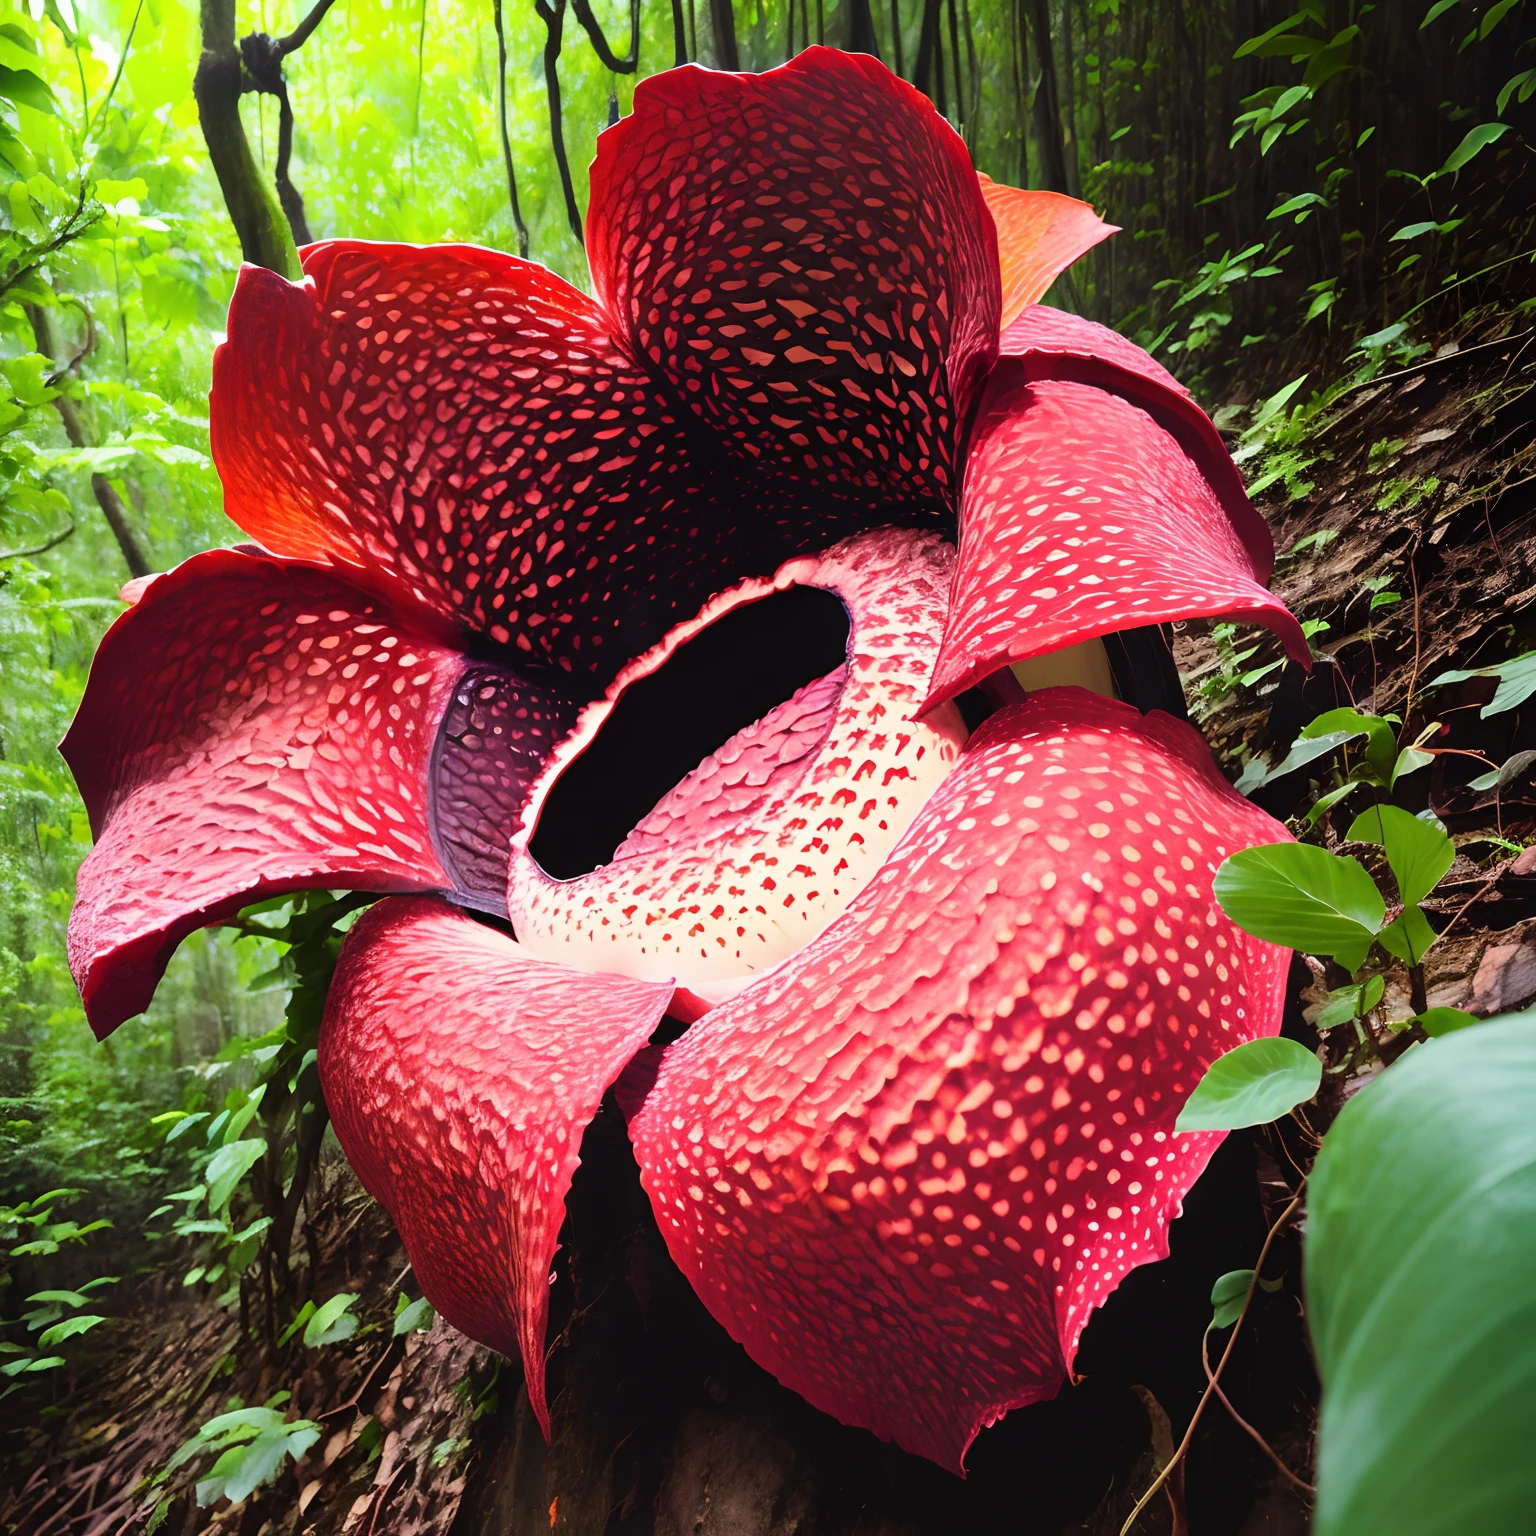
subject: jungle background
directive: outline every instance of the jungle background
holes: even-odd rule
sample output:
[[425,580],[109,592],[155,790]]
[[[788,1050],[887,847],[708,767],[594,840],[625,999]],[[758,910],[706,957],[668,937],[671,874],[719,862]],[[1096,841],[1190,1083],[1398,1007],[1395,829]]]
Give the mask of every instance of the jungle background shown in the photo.
[[[1460,678],[1430,711],[1432,676],[1502,663],[1536,641],[1536,130],[1536,19],[1527,0],[431,0],[323,0],[314,14],[270,0],[33,0],[0,18],[0,1044],[0,1524],[10,1531],[855,1533],[1116,1531],[1191,1419],[1213,1280],[1252,1261],[1337,1104],[1404,1045],[1381,1021],[1436,1004],[1495,1014],[1536,1000],[1536,735],[1518,708],[1482,711],[1498,681]],[[1332,1076],[1311,1125],[1233,1134],[1175,1228],[1173,1258],[1133,1276],[1089,1331],[1073,1387],[982,1434],[965,1484],[816,1414],[756,1370],[709,1320],[665,1258],[611,1116],[589,1131],[562,1249],[552,1329],[555,1436],[545,1448],[512,1367],[433,1321],[393,1232],[325,1134],[307,1047],[334,954],[337,909],[325,895],[272,904],[184,943],[147,1013],[95,1044],[63,958],[74,874],[90,843],[84,810],[57,750],[123,582],[241,536],[224,517],[206,434],[210,364],[241,255],[280,266],[295,236],[474,241],[528,254],[585,286],[581,233],[592,144],[646,75],[681,62],[764,70],[818,41],[872,52],[931,96],[994,179],[1089,198],[1122,232],[1077,265],[1050,297],[1147,345],[1214,413],[1277,535],[1277,588],[1307,624],[1320,663],[1307,677],[1261,632],[1189,623],[1173,639],[1191,713],[1265,808],[1338,843],[1327,817],[1305,821],[1325,762],[1275,773],[1301,728],[1335,705],[1394,717],[1403,743],[1444,721],[1438,754],[1410,791],[1451,830],[1458,858],[1427,907],[1442,938],[1419,975],[1387,971],[1378,1012],[1322,1039]],[[1138,1529],[1221,1533],[1305,1531],[1317,1388],[1298,1300],[1299,1245],[1289,1231],[1224,1383],[1253,1428],[1216,1405]],[[1319,1001],[1341,977],[1298,963],[1288,1034],[1316,1048]],[[263,196],[242,204],[209,156],[239,156],[242,131]]]

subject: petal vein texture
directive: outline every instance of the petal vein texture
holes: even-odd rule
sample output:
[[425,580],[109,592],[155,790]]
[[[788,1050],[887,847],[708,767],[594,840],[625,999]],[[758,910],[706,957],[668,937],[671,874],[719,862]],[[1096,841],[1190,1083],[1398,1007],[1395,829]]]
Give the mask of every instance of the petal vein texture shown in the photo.
[[363,915],[346,940],[327,1000],[318,1053],[322,1085],[341,1145],[365,1187],[391,1212],[427,1299],[455,1328],[513,1358],[522,1357],[531,1406],[548,1437],[544,1368],[550,1270],[583,1135],[605,1092],[661,1020],[672,988],[531,961],[514,941],[435,899],[406,897],[387,900]]
[[1167,1254],[1167,1227],[1221,1135],[1174,1136],[1174,1118],[1210,1061],[1237,1043],[1278,1032],[1288,952],[1247,937],[1223,916],[1210,893],[1215,867],[1236,848],[1285,839],[1285,829],[1230,790],[1191,728],[1075,689],[1051,689],[988,720],[873,882],[819,939],[704,1017],[665,1054],[656,1083],[631,1127],[645,1182],[671,1252],[709,1307],[754,1358],[816,1406],[957,1470],[975,1433],[1010,1409],[1055,1394],[1088,1318],[1131,1268]]

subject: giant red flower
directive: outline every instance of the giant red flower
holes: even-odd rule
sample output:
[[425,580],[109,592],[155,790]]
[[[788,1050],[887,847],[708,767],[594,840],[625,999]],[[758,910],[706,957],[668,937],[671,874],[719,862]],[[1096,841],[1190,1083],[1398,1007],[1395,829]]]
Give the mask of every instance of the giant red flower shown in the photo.
[[[179,938],[265,895],[316,885],[390,893],[349,934],[321,1029],[321,1076],[342,1147],[399,1226],[427,1296],[465,1332],[521,1359],[541,1421],[547,1277],[584,1128],[620,1075],[643,1180],[674,1258],[751,1356],[818,1406],[955,1468],[981,1425],[1059,1388],[1087,1318],[1131,1267],[1166,1253],[1166,1228],[1220,1137],[1173,1134],[1176,1111],[1214,1055],[1277,1028],[1285,953],[1237,931],[1212,900],[1212,874],[1226,853],[1285,833],[1228,787],[1190,726],[1070,687],[1018,696],[968,734],[955,698],[1024,659],[1183,616],[1236,616],[1268,624],[1305,660],[1296,623],[1265,589],[1273,546],[1211,424],[1170,374],[1112,331],[1037,304],[1056,274],[1108,231],[1084,204],[990,184],[928,102],[873,61],[818,49],[761,77],[680,69],[639,86],[633,115],[602,135],[591,180],[591,299],[540,267],[481,249],[326,242],[304,250],[302,283],[245,268],[214,369],[213,444],[230,516],[260,544],[202,554],[152,582],[106,636],[66,748],[99,839],[80,876],[70,960],[98,1033],[142,1009]],[[835,593],[850,618],[845,658],[703,758],[596,868],[558,881],[529,852],[550,792],[648,679],[706,629],[796,587]],[[692,1026],[663,1051],[645,1047],[667,1012]]]

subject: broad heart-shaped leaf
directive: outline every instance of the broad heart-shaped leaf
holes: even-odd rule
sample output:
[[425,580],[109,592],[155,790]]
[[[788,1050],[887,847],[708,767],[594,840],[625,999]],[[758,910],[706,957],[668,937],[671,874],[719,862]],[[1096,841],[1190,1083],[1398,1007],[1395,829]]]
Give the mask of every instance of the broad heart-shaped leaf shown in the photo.
[[1211,1064],[1180,1112],[1174,1125],[1177,1132],[1231,1130],[1273,1121],[1316,1095],[1320,1084],[1322,1068],[1319,1059],[1299,1043],[1279,1036],[1250,1041],[1220,1056]]
[[1356,817],[1346,834],[1347,840],[1383,845],[1404,906],[1415,906],[1427,896],[1445,875],[1455,857],[1454,844],[1442,829],[1394,806],[1377,805],[1369,808]]
[[1249,934],[1299,950],[1334,956],[1352,972],[1361,965],[1385,916],[1385,901],[1359,860],[1300,843],[1277,843],[1245,850],[1226,859],[1214,878],[1214,894],[1223,911]]
[[1324,1389],[1319,1434],[1316,1536],[1526,1536],[1536,1504],[1536,1285],[1536,1054],[1536,1016],[1528,1011],[1415,1048],[1347,1104],[1325,1138],[1310,1181],[1305,1301]]

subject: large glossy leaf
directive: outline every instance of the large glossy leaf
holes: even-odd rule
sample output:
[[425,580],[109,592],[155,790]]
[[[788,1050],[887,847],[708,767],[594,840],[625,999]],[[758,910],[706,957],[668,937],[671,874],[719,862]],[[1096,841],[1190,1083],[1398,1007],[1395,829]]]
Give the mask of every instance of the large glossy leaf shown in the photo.
[[1316,1095],[1320,1083],[1322,1067],[1318,1058],[1295,1041],[1274,1036],[1245,1043],[1215,1059],[1187,1101],[1174,1124],[1178,1132],[1236,1129],[1273,1121]]
[[1317,1536],[1526,1536],[1536,1508],[1536,1140],[1536,1015],[1526,1012],[1420,1045],[1347,1104],[1325,1138],[1310,1182],[1306,1304],[1324,1389],[1319,1436]]
[[1385,916],[1385,904],[1374,882],[1358,860],[1299,843],[1279,843],[1245,850],[1226,859],[1214,878],[1214,893],[1223,911],[1246,931],[1262,939],[1312,953],[1332,955],[1352,971],[1360,966]]

